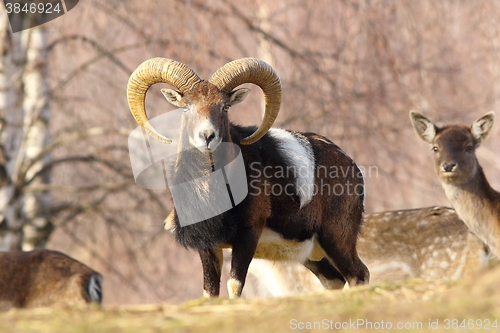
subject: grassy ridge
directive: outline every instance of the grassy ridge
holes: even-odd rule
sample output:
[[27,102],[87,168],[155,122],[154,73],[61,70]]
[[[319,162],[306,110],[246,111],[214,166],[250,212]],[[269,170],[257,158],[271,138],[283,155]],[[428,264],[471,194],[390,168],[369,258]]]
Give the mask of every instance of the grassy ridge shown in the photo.
[[[319,294],[268,300],[230,300],[226,299],[208,300],[198,299],[180,306],[162,305],[128,306],[82,309],[48,309],[14,310],[0,314],[0,332],[66,333],[95,332],[201,332],[207,333],[224,332],[263,332],[318,331],[335,330],[343,325],[348,330],[359,332],[392,328],[394,332],[400,324],[405,332],[427,332],[430,324],[439,329],[432,332],[471,332],[475,331],[488,332],[499,331],[500,328],[480,329],[478,324],[494,323],[495,319],[500,318],[500,266],[486,269],[465,280],[451,283],[411,280],[403,284],[381,284]],[[460,328],[461,323],[467,326]]]

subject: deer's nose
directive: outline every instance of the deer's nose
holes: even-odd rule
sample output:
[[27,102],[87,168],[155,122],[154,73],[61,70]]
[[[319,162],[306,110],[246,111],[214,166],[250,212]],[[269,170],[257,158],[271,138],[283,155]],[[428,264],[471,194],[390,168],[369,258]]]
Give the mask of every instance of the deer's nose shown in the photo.
[[446,163],[446,162],[442,164],[442,170],[445,172],[453,172],[456,168],[457,164],[456,162]]

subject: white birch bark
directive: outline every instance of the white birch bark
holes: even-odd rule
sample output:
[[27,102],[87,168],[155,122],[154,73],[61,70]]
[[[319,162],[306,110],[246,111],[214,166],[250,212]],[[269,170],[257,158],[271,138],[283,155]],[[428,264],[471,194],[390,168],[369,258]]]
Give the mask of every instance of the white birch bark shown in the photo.
[[[25,33],[23,42],[26,46],[26,64],[22,79],[24,90],[23,108],[24,112],[24,119],[23,124],[25,136],[22,151],[24,163],[23,170],[28,162],[33,164],[27,170],[23,180],[28,181],[36,175],[49,160],[48,155],[41,159],[35,160],[50,140],[49,126],[50,116],[47,76],[47,34],[45,28],[36,27],[22,33]],[[21,218],[23,222],[23,238],[22,249],[28,251],[38,247],[44,247],[46,240],[46,233],[52,229],[48,221],[50,206],[50,192],[28,192],[23,195],[21,206]],[[33,185],[50,182],[48,175],[43,175],[30,182]]]
[[12,36],[6,11],[0,11],[0,115],[2,122],[2,126],[0,134],[0,143],[2,156],[1,160],[2,178],[0,189],[0,250],[8,250],[20,248],[22,239],[21,226],[14,216],[12,208],[10,204],[15,191],[11,176],[12,168],[12,156],[16,156],[19,144],[18,138],[19,126],[16,126],[22,118],[19,115],[19,109],[16,105],[16,91],[17,85],[14,85],[15,69],[14,62],[13,47],[14,41]]
[[[272,67],[275,68],[275,61],[273,53],[271,44],[266,35],[270,30],[271,28],[269,3],[265,0],[257,0],[258,9],[256,13],[257,18],[259,23],[259,27],[262,32],[257,35],[258,41],[258,58],[259,58],[267,63]],[[265,103],[262,97],[261,106],[261,114],[263,118],[265,111]]]
[[[33,161],[49,140],[49,128],[50,110],[48,104],[48,88],[46,80],[47,71],[46,60],[47,42],[45,29],[37,27],[14,34],[11,33],[7,16],[5,11],[0,11],[0,250],[30,250],[36,247],[43,247],[51,230],[51,226],[47,219],[50,200],[48,193],[23,193],[24,183],[39,171],[47,160]],[[48,181],[48,177],[39,177],[30,184],[36,185]]]

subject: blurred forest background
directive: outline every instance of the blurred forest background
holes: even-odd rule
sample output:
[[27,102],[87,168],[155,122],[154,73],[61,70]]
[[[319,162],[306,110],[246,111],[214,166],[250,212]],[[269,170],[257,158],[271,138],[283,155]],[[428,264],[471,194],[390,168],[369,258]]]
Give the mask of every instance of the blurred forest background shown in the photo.
[[[38,27],[14,34],[10,30],[4,8],[0,8],[0,149],[0,250],[43,247],[61,250],[104,274],[105,304],[169,302],[175,303],[202,296],[201,267],[197,254],[178,246],[171,235],[163,230],[162,222],[172,207],[167,191],[143,190],[134,183],[127,149],[127,135],[136,125],[128,109],[125,92],[129,75],[143,60],[160,56],[182,61],[205,79],[226,62],[246,56],[258,57],[270,63],[281,77],[283,86],[283,102],[276,126],[302,131],[313,131],[331,138],[359,164],[372,172],[366,174],[366,212],[371,212],[449,204],[434,174],[431,147],[419,140],[410,124],[408,111],[418,110],[439,124],[450,123],[469,124],[490,110],[500,111],[500,3],[495,0],[460,1],[304,0],[162,0],[80,0],[78,6],[62,17]],[[500,123],[478,151],[480,162],[494,188],[500,189]],[[254,88],[251,98],[231,111],[231,120],[241,124],[259,124],[261,117],[261,92]],[[148,93],[147,106],[151,117],[173,109],[161,96],[158,84]]]

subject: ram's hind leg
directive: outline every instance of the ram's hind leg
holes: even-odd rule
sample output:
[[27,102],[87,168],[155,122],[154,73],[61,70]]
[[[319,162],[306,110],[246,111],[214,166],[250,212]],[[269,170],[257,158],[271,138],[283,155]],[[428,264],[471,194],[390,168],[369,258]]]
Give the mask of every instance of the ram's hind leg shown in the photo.
[[198,251],[202,262],[204,282],[203,281],[204,293],[204,297],[218,297],[220,292],[220,283],[222,268],[223,258],[223,254],[222,249],[204,249]]
[[319,261],[314,261],[307,259],[304,265],[308,269],[315,274],[325,289],[331,290],[332,289],[339,289],[343,288],[346,282],[344,278],[340,272],[333,266],[327,258],[324,258]]
[[350,286],[368,284],[369,280],[369,270],[359,257],[354,246],[349,247],[344,244],[336,244],[329,242],[327,244],[323,245],[333,264],[344,277]]
[[362,222],[362,203],[361,198],[357,209],[353,209],[347,205],[343,205],[340,202],[334,206],[337,210],[331,211],[325,215],[330,217],[329,223],[323,223],[317,239],[319,243],[335,267],[343,276],[350,286],[365,284],[369,283],[369,270],[359,257],[357,253],[356,244]]
[[342,275],[349,284],[349,286],[367,284],[369,281],[369,272],[366,266],[358,256],[355,245],[355,239],[351,242],[341,241],[333,241],[332,235],[329,235],[329,232],[325,232],[323,235],[319,236],[319,242],[324,249],[332,263]]

